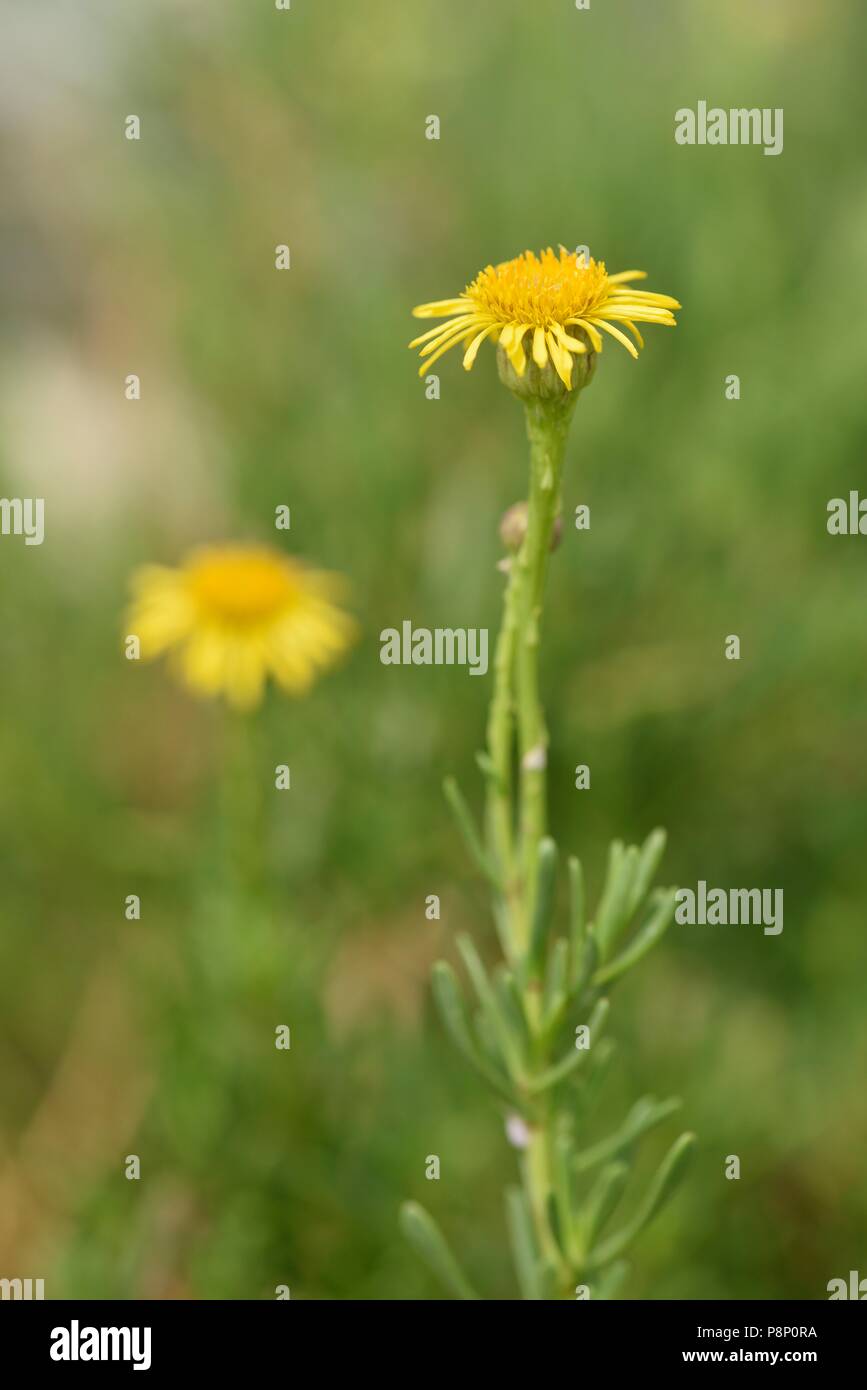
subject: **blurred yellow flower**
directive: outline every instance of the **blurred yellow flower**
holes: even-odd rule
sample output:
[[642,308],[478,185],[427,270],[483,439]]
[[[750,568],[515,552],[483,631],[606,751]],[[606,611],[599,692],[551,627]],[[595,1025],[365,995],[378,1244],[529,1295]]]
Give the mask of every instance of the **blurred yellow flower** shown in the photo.
[[224,695],[231,706],[244,711],[260,704],[269,675],[287,694],[304,695],[320,672],[332,665],[353,640],[357,624],[335,604],[346,587],[339,576],[312,570],[300,562],[266,546],[227,544],[195,550],[178,569],[154,566],[141,567],[132,577],[133,598],[126,620],[128,633],[138,636],[143,660],[170,652],[181,680],[194,693],[205,696]]
[[[674,326],[673,310],[681,307],[672,297],[629,288],[629,282],[645,278],[645,271],[626,271],[609,276],[603,263],[560,247],[558,254],[549,248],[537,256],[530,250],[510,261],[485,268],[458,298],[422,304],[412,311],[416,317],[449,319],[412,341],[410,348],[420,347],[423,361],[418,374],[422,376],[439,357],[458,343],[467,344],[462,364],[469,371],[482,342],[489,337],[502,346],[519,377],[527,366],[523,339],[531,332],[530,349],[534,363],[542,370],[550,360],[566,388],[571,390],[573,355],[586,353],[588,342],[597,353],[602,351],[601,329],[622,343],[634,358],[644,344],[635,322]],[[623,324],[635,338],[635,345],[616,324]],[[569,329],[581,330],[587,341],[575,336]]]

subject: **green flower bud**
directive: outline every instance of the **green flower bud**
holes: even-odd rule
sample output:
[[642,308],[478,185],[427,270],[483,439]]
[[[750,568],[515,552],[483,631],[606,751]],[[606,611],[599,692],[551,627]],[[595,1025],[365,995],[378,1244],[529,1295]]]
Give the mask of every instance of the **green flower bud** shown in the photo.
[[522,375],[518,374],[509,357],[500,344],[497,348],[497,364],[500,380],[522,401],[535,399],[552,400],[575,398],[590,381],[594,373],[597,356],[582,330],[574,330],[574,335],[587,343],[588,351],[582,355],[576,352],[572,359],[572,390],[567,389],[550,360],[540,369],[529,355]]

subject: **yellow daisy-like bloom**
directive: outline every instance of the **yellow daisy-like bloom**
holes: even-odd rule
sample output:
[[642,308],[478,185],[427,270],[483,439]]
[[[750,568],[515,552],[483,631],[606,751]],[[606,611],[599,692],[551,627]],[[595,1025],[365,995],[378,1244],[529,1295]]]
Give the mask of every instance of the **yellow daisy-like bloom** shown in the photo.
[[260,704],[269,675],[289,695],[304,695],[320,672],[332,665],[353,640],[356,623],[335,604],[345,587],[340,577],[310,569],[298,561],[261,545],[226,544],[197,550],[177,569],[147,565],[136,572],[132,578],[133,600],[127,616],[127,631],[139,637],[142,659],[152,659],[170,651],[181,679],[195,694],[207,696],[225,695],[230,706],[247,711]]
[[[518,376],[523,376],[526,367],[525,338],[531,334],[528,348],[536,365],[543,370],[550,360],[567,390],[572,388],[573,355],[587,353],[589,343],[597,354],[603,349],[601,330],[616,339],[636,358],[643,341],[636,322],[673,326],[676,322],[671,311],[681,307],[674,298],[629,287],[631,282],[645,278],[644,271],[632,270],[609,275],[603,262],[583,258],[561,246],[558,254],[549,248],[537,256],[529,250],[513,260],[485,268],[459,297],[420,305],[412,311],[417,318],[445,317],[449,320],[413,340],[409,347],[420,347],[423,360],[418,375],[423,375],[436,360],[457,343],[467,344],[463,360],[464,369],[471,369],[482,342],[489,337],[501,345]],[[620,323],[632,334],[634,342],[620,329]],[[575,336],[574,329],[581,330],[587,341]]]

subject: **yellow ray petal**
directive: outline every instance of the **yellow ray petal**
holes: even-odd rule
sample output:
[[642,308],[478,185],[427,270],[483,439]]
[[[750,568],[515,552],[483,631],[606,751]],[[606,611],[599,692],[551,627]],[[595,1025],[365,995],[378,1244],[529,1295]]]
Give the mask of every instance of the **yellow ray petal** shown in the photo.
[[510,352],[509,357],[511,364],[519,377],[523,377],[525,372],[527,359],[523,344],[519,343],[515,349]]
[[545,340],[545,335],[544,330],[540,327],[535,327],[533,335],[532,355],[534,361],[541,370],[547,365],[548,357]]
[[467,341],[471,334],[463,330],[454,334],[438,345],[436,351],[422,361],[418,374],[420,378],[442,356],[459,342]]
[[673,324],[677,322],[670,311],[652,308],[634,303],[611,301],[594,312],[596,317],[612,318],[621,317],[628,317],[640,322]]
[[417,306],[412,310],[413,316],[421,318],[432,317],[441,317],[460,312],[465,309],[474,307],[465,295],[458,298],[431,302]]
[[465,370],[470,370],[474,362],[480,346],[483,341],[494,331],[494,326],[490,325],[485,328],[473,339],[464,356],[463,363]]
[[265,673],[265,659],[260,644],[245,646],[238,646],[227,665],[225,680],[225,692],[229,704],[240,711],[248,711],[255,708],[261,701],[264,689]]
[[610,323],[597,317],[594,321],[599,328],[607,332],[623,344],[633,358],[638,359],[638,351],[628,337]]
[[224,685],[227,647],[219,632],[212,627],[205,626],[193,633],[187,645],[179,651],[178,658],[184,679],[190,688],[202,695],[216,695]]
[[682,307],[679,301],[669,296],[627,288],[619,292],[615,289],[610,296],[610,300],[635,302],[667,309],[678,309]]
[[587,352],[586,344],[580,340],[573,337],[568,334],[563,326],[559,324],[552,325],[552,331],[557,339],[558,343],[565,349],[578,354],[583,354]]
[[567,389],[571,391],[573,365],[571,356],[557,341],[553,331],[548,331],[546,335],[546,341],[555,370]]
[[571,321],[583,328],[587,333],[593,347],[596,352],[601,352],[603,348],[603,344],[601,336],[591,322],[584,318],[579,318]]
[[[512,332],[507,344],[504,343],[504,348],[507,353],[511,364],[518,376],[523,376],[526,369],[526,356],[523,344],[524,336],[527,330],[525,325],[511,324]],[[505,332],[501,337],[502,343]]]
[[627,329],[632,333],[639,348],[644,348],[645,344],[642,336],[635,324],[630,319],[624,319],[623,321]]
[[[410,342],[409,348],[415,348],[430,340],[435,338],[441,334],[447,332],[451,324],[458,322],[459,318],[454,318],[445,324],[438,324]],[[463,320],[472,321],[474,316],[468,313],[466,316],[458,316]]]
[[472,334],[484,320],[476,317],[465,319],[451,320],[441,328],[438,335],[430,340],[420,351],[420,356],[424,357],[428,356],[447,339],[455,339]]

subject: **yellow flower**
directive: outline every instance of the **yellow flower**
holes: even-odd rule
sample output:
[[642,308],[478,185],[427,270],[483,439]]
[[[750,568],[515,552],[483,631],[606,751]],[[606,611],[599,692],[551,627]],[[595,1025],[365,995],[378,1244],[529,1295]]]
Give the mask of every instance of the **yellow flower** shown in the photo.
[[345,587],[339,577],[310,569],[298,561],[261,545],[228,544],[198,549],[177,569],[147,565],[137,571],[132,578],[133,601],[127,616],[127,632],[139,637],[142,659],[152,659],[165,652],[172,653],[180,679],[196,694],[207,696],[224,695],[231,706],[245,711],[260,704],[268,675],[289,695],[305,694],[319,672],[332,665],[353,639],[356,623],[334,603]]
[[[578,256],[561,246],[558,254],[549,248],[538,256],[528,250],[516,259],[484,269],[459,297],[421,305],[412,310],[416,317],[449,319],[414,340],[409,347],[420,347],[423,361],[418,374],[422,376],[439,357],[457,343],[467,344],[462,364],[469,371],[482,342],[489,337],[502,346],[518,376],[523,376],[526,365],[524,339],[531,333],[529,347],[534,362],[542,370],[550,360],[566,388],[571,390],[573,355],[587,352],[587,341],[597,353],[602,351],[601,330],[618,339],[636,359],[643,340],[635,322],[675,325],[671,310],[681,307],[674,298],[628,287],[630,282],[644,278],[646,272],[634,270],[608,276],[604,263]],[[617,325],[622,324],[634,336],[636,346]],[[582,338],[574,336],[574,329],[582,330]]]

